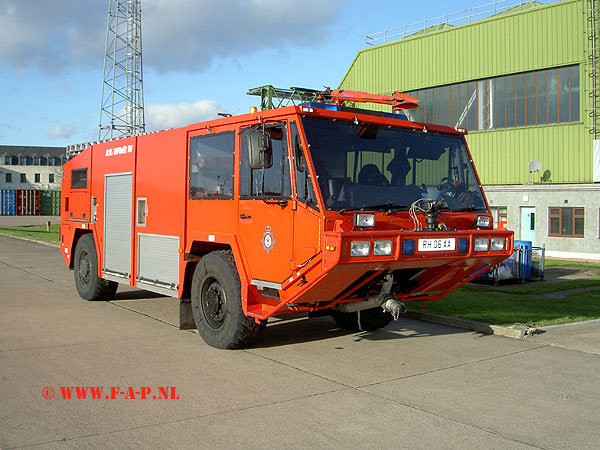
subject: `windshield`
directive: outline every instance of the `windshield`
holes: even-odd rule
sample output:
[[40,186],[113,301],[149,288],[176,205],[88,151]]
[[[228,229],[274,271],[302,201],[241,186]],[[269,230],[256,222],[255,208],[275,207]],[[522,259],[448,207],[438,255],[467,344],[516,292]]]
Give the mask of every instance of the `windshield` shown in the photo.
[[463,136],[410,130],[367,124],[358,124],[308,117],[304,117],[302,121],[322,196],[327,210],[382,209],[390,211],[408,209],[412,203],[420,199],[444,200],[447,210],[482,210],[487,208],[466,148]]

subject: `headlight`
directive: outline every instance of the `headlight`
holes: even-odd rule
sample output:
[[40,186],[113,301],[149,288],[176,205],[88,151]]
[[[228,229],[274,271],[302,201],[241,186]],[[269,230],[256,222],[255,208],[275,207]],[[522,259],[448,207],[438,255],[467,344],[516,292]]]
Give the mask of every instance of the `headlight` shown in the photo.
[[350,256],[355,257],[360,257],[369,256],[370,250],[370,241],[351,241]]
[[376,256],[386,255],[390,255],[392,254],[393,242],[392,240],[383,240],[379,241],[375,241],[374,244],[373,254]]
[[474,242],[474,251],[479,252],[483,252],[488,251],[489,247],[489,242],[488,238],[476,238]]
[[489,216],[485,216],[479,215],[477,216],[476,217],[476,225],[477,227],[486,228],[490,226],[491,221]]
[[375,215],[373,214],[359,213],[355,213],[353,222],[354,226],[361,227],[373,227],[375,224]]
[[491,247],[490,247],[492,251],[500,251],[504,250],[505,244],[505,239],[503,238],[492,238],[491,241]]

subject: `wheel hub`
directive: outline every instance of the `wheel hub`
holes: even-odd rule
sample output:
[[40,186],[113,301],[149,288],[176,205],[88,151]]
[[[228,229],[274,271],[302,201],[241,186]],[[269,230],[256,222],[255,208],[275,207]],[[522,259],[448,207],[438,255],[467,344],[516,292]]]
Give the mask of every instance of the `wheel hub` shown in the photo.
[[206,321],[212,328],[217,329],[221,327],[225,319],[226,313],[226,296],[223,288],[217,279],[208,279],[205,284],[202,293],[202,308]]
[[80,256],[79,261],[78,268],[79,278],[82,284],[83,285],[87,285],[90,280],[91,269],[91,265],[89,256],[87,252],[82,252]]

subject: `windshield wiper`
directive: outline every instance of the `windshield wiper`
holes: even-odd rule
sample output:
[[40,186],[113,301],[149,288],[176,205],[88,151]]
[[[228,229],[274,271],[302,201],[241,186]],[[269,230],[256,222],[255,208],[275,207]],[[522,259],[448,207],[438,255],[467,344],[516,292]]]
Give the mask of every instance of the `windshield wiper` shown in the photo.
[[337,211],[340,215],[348,212],[359,211],[386,211],[387,214],[403,209],[408,208],[408,206],[404,205],[398,205],[391,202],[387,202],[383,204],[365,206],[353,208],[343,208]]
[[484,207],[472,207],[454,208],[450,208],[446,206],[441,208],[442,211],[449,212],[457,212],[478,211],[483,211],[487,212],[486,208]]

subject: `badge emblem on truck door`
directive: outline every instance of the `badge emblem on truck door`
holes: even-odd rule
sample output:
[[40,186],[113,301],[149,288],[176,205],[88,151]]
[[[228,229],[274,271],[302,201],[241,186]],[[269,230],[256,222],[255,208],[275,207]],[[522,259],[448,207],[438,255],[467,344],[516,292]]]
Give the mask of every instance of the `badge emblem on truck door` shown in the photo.
[[261,240],[264,249],[267,253],[268,254],[273,248],[273,246],[275,242],[270,226],[266,226],[265,231]]

